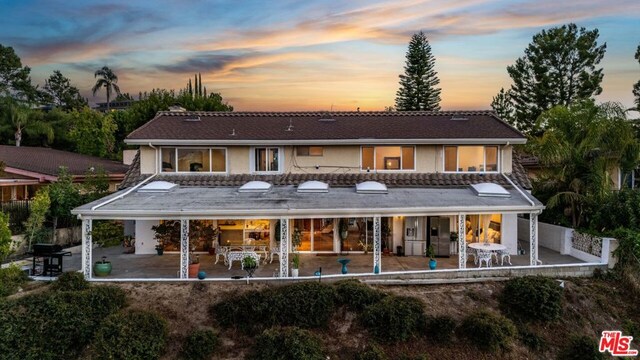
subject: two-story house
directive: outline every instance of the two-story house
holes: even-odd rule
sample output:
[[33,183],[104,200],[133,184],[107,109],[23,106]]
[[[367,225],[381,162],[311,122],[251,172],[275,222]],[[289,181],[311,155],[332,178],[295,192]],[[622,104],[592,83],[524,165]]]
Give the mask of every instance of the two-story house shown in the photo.
[[[499,244],[504,253],[514,255],[523,247],[529,256],[528,266],[538,264],[537,217],[544,207],[528,191],[530,183],[523,169],[512,157],[512,145],[525,143],[527,138],[489,111],[425,112],[197,112],[170,111],[159,113],[150,121],[130,134],[125,143],[139,147],[139,152],[117,193],[74,210],[83,220],[84,272],[91,277],[91,223],[98,218],[127,220],[127,232],[135,236],[135,254],[154,254],[156,243],[152,227],[166,220],[179,220],[182,226],[180,247],[164,249],[180,254],[179,276],[186,278],[190,252],[253,241],[266,244],[267,250],[280,256],[279,276],[288,276],[292,237],[299,237],[300,244],[295,250],[302,253],[333,254],[359,254],[371,252],[370,273],[384,271],[384,254],[423,256],[432,245],[436,256],[457,257],[460,269],[467,267],[469,243]],[[188,223],[195,220],[211,222],[221,231],[216,240],[188,249]],[[517,217],[521,213],[529,218],[530,241],[523,245],[517,241]]]

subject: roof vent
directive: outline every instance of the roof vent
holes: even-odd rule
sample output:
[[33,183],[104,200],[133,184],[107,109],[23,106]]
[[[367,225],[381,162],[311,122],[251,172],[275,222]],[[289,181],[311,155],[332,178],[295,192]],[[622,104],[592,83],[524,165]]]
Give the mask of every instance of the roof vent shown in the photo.
[[325,112],[323,115],[318,121],[323,122],[335,122],[336,120],[332,118],[331,114],[329,112]]
[[173,106],[169,106],[169,111],[174,112],[186,112],[186,109],[178,105],[171,105]]
[[471,190],[478,196],[483,197],[511,197],[511,194],[505,188],[500,185],[493,183],[479,183],[470,185]]
[[389,192],[386,185],[382,183],[374,181],[365,181],[356,185],[356,192],[363,194],[385,194]]
[[143,186],[137,190],[137,192],[148,193],[165,193],[176,187],[178,185],[173,183],[165,181],[153,181]]
[[297,192],[304,193],[327,193],[329,190],[329,185],[326,183],[319,181],[307,181],[297,186]]
[[265,192],[269,191],[272,187],[272,184],[262,181],[250,181],[242,185],[238,190],[238,192],[243,193],[254,193]]
[[466,117],[454,116],[450,119],[453,121],[466,121],[469,119]]
[[183,119],[183,121],[188,122],[200,122],[201,120],[200,116],[196,116],[195,118],[187,118]]

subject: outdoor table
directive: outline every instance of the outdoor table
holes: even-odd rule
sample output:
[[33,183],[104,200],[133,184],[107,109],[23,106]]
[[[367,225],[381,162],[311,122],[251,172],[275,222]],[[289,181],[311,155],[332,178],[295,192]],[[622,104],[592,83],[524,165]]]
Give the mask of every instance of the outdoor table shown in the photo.
[[505,245],[493,243],[475,242],[473,243],[469,243],[468,246],[473,249],[478,250],[490,251],[494,252],[503,250],[503,251],[507,249]]

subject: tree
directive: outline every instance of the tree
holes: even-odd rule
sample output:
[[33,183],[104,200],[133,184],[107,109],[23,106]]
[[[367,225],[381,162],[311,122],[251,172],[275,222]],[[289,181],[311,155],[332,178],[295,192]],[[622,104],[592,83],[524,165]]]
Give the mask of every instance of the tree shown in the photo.
[[70,80],[63,75],[59,70],[55,70],[53,74],[46,80],[43,89],[49,100],[55,105],[61,107],[66,110],[80,109],[87,106],[87,101],[80,94],[79,89],[71,85]]
[[85,174],[85,179],[83,184],[84,196],[85,197],[84,202],[90,202],[98,199],[104,196],[108,193],[109,189],[109,178],[106,172],[103,168],[100,167],[96,169],[93,168],[88,170]]
[[[637,110],[640,111],[640,79],[639,81],[635,83],[633,89],[633,93],[635,97],[635,102]],[[635,59],[640,63],[640,44],[637,48],[635,55]]]
[[425,35],[422,31],[413,35],[410,41],[406,56],[406,60],[404,69],[405,73],[400,76],[400,88],[397,92],[395,104],[398,111],[414,111],[418,110],[435,111],[440,110],[440,95],[441,89],[436,87],[440,83],[435,70],[435,59],[432,54],[430,45]]
[[25,228],[25,236],[28,241],[28,251],[31,251],[31,247],[34,241],[39,243],[46,235],[43,226],[51,204],[48,189],[46,186],[37,191],[33,199],[31,200],[29,208],[30,213],[28,219],[24,224]]
[[85,107],[82,111],[74,111],[70,113],[70,119],[72,126],[69,134],[76,146],[77,153],[101,157],[108,157],[114,153],[115,139],[114,134],[117,129],[117,126],[111,114],[103,114]]
[[114,92],[119,95],[121,92],[119,87],[117,84],[118,80],[117,76],[109,67],[105,66],[94,73],[94,77],[96,78],[100,77],[96,82],[92,89],[94,97],[101,88],[105,88],[106,93],[107,107],[107,111],[109,111],[111,95],[113,91]]
[[19,100],[32,102],[36,100],[38,96],[37,87],[32,86],[30,75],[30,67],[23,66],[20,59],[12,47],[6,47],[0,44],[0,96],[6,96]]
[[0,212],[0,263],[2,263],[5,259],[7,257],[11,254],[12,250],[13,241],[11,236],[11,232],[9,226],[9,215],[2,212]]
[[53,220],[53,239],[55,243],[55,231],[57,228],[58,220],[62,218],[70,218],[72,209],[80,205],[81,201],[81,197],[77,188],[72,181],[72,177],[64,167],[60,167],[56,182],[49,185],[50,210],[49,212]]
[[38,136],[42,135],[46,136],[49,141],[53,141],[54,134],[53,129],[50,124],[41,120],[39,117],[37,112],[33,111],[26,107],[15,103],[9,103],[9,104],[3,117],[3,121],[0,125],[0,129],[8,131],[10,129],[13,133],[15,144],[18,148],[21,144],[23,139],[23,134],[26,133],[32,136]]
[[515,116],[515,110],[511,98],[511,94],[510,90],[505,91],[504,88],[501,88],[497,95],[493,97],[491,105],[493,109],[497,114],[500,118],[511,124],[515,123],[514,122]]
[[537,156],[543,166],[544,172],[534,184],[534,195],[544,201],[550,209],[560,209],[562,213],[570,217],[573,227],[580,227],[585,217],[585,209],[590,203],[599,204],[612,190],[612,169],[619,168],[624,174],[638,165],[640,153],[640,144],[635,135],[622,105],[614,103],[596,105],[590,100],[582,100],[568,107],[557,106],[543,113],[538,121],[547,127],[542,136],[531,141],[528,152]]
[[604,56],[606,49],[606,44],[598,45],[599,33],[597,29],[589,30],[582,28],[578,29],[574,23],[542,31],[534,36],[532,41],[525,50],[524,56],[516,60],[515,64],[506,68],[513,82],[511,86],[511,98],[515,108],[515,117],[513,125],[527,134],[537,130],[533,128],[539,115],[545,111],[557,105],[568,106],[580,99],[591,99],[602,92],[601,84],[603,77],[602,68],[596,68]]

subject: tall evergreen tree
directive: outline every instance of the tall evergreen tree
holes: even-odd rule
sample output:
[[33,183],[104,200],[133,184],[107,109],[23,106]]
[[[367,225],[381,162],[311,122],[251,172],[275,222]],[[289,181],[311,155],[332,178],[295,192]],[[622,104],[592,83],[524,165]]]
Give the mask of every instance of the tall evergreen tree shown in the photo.
[[541,113],[557,105],[568,106],[580,99],[591,99],[602,92],[601,84],[603,77],[602,68],[597,68],[606,51],[606,44],[599,45],[597,41],[599,36],[598,29],[588,30],[582,28],[578,29],[574,23],[542,31],[534,36],[532,41],[525,50],[525,55],[516,60],[515,64],[506,68],[513,82],[511,89],[511,98],[515,107],[515,120],[514,125],[526,133],[531,133],[538,117]]
[[[633,89],[633,93],[635,97],[635,102],[637,110],[640,111],[640,79],[639,81],[635,83]],[[635,55],[635,59],[640,63],[640,45],[639,45],[636,51]]]
[[66,110],[79,109],[87,105],[86,100],[81,96],[78,88],[71,85],[70,80],[63,75],[59,70],[55,70],[53,74],[46,80],[43,89],[44,94],[46,94],[46,100],[50,101],[55,105],[61,107]]
[[415,111],[419,110],[436,111],[440,110],[440,97],[441,89],[437,87],[439,81],[435,67],[435,59],[431,51],[431,47],[424,33],[422,31],[413,35],[409,43],[404,70],[404,74],[400,75],[400,88],[397,92],[395,104],[398,111]]
[[494,96],[491,104],[492,108],[497,114],[500,118],[511,124],[514,124],[515,114],[515,109],[512,102],[511,97],[511,91],[509,90],[505,91],[502,87],[499,92]]

